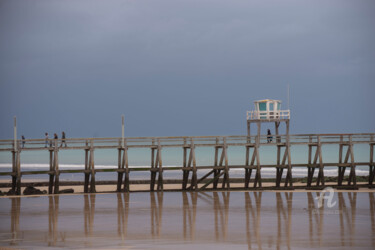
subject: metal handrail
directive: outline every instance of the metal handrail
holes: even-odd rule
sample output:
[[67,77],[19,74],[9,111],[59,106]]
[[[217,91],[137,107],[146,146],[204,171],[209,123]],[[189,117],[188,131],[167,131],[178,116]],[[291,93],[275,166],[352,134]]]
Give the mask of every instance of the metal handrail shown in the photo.
[[266,120],[275,119],[290,119],[290,110],[279,110],[277,111],[247,111],[247,120],[258,120],[262,119]]

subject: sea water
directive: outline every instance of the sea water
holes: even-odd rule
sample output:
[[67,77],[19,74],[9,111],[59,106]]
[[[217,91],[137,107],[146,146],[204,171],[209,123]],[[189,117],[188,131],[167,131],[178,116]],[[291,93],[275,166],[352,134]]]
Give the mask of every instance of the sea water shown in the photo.
[[[21,154],[21,171],[37,171],[49,169],[49,150],[31,151],[24,150]],[[63,148],[59,150],[59,170],[84,169],[84,163],[85,155],[84,150],[71,150]],[[118,153],[117,149],[96,149],[94,152],[95,169],[104,169],[117,168],[118,157]],[[142,168],[151,166],[151,150],[147,148],[128,148],[129,168]],[[198,178],[210,171],[206,169],[199,169],[199,166],[214,166],[214,147],[196,147],[195,151],[196,157],[196,164],[198,168]],[[182,148],[162,148],[162,163],[163,167],[174,167],[183,165],[183,152]],[[228,149],[228,165],[245,165],[246,151],[245,147],[235,146],[230,146]],[[293,164],[306,164],[308,160],[308,147],[305,145],[293,145],[291,148],[291,159]],[[262,146],[260,149],[260,164],[276,165],[277,146]],[[339,156],[339,145],[322,145],[322,157],[324,163],[337,163]],[[365,144],[357,144],[353,146],[355,162],[368,162],[370,155],[369,145]],[[12,154],[9,152],[0,152],[0,172],[11,172],[12,168]],[[65,173],[60,175],[60,180],[65,181],[83,181],[83,173]],[[148,180],[150,176],[150,171],[131,171],[130,176],[131,180]],[[117,173],[105,172],[96,173],[96,180],[117,180]],[[170,170],[163,173],[165,179],[182,179],[182,170]],[[294,167],[292,170],[293,177],[307,177],[307,167]],[[274,178],[276,174],[276,168],[262,168],[261,173],[263,178]],[[231,178],[244,178],[245,169],[230,169],[229,173]],[[45,175],[24,175],[22,180],[47,180],[49,176]],[[369,174],[369,166],[357,166],[356,173],[359,176],[365,176]],[[338,167],[325,167],[324,172],[325,176],[337,176]],[[0,180],[10,180],[10,176],[0,176]],[[348,167],[345,175],[349,174]],[[281,159],[283,156],[283,149],[281,153]],[[342,153],[345,157],[346,150]],[[314,171],[316,176],[318,171]],[[313,149],[313,158],[315,153]]]

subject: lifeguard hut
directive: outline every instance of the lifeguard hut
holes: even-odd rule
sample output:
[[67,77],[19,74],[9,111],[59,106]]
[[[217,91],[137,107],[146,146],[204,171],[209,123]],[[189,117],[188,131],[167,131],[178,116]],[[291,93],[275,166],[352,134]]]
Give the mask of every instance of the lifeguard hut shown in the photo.
[[257,135],[260,136],[261,123],[266,122],[275,122],[275,132],[278,136],[278,130],[280,122],[286,122],[286,134],[289,135],[289,130],[290,110],[281,110],[281,100],[263,99],[265,100],[259,100],[254,102],[255,110],[251,111],[247,111],[247,128],[248,136],[251,136],[250,131],[251,133],[251,123],[257,123],[258,127]]
[[[281,110],[281,101],[279,100],[265,99],[263,100],[254,101],[255,109],[251,111],[247,111],[247,127],[248,143],[246,153],[246,165],[250,167],[245,172],[245,177],[246,183],[250,180],[252,169],[256,159],[256,173],[254,187],[261,186],[261,180],[259,150],[259,145],[265,143],[269,143],[269,145],[277,145],[276,178],[276,187],[280,187],[282,177],[284,168],[287,168],[287,174],[285,180],[285,187],[292,187],[291,159],[290,156],[289,130],[290,110]],[[275,132],[274,136],[267,135],[261,136],[261,123],[275,123]],[[252,139],[251,132],[251,124],[253,123],[257,124],[257,135],[254,142]],[[285,122],[285,134],[279,134],[279,127],[282,122]],[[253,147],[253,156],[250,158],[249,152],[250,154]],[[284,148],[283,156],[281,159],[282,148]]]

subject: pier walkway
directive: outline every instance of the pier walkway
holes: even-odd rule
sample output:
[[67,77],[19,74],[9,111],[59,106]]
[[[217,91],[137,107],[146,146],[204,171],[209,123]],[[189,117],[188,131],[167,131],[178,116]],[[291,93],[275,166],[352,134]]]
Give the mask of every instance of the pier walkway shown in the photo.
[[[356,166],[369,166],[369,178],[368,183],[369,187],[373,187],[375,172],[374,153],[375,133],[363,133],[359,134],[310,134],[288,135],[273,135],[272,138],[260,135],[254,136],[208,136],[164,137],[137,137],[115,138],[73,138],[65,139],[67,146],[63,145],[62,139],[45,139],[9,140],[0,140],[0,151],[6,151],[12,153],[12,168],[10,172],[0,172],[2,176],[10,176],[12,180],[12,188],[16,194],[21,194],[21,180],[23,175],[44,174],[49,175],[49,193],[59,193],[59,177],[61,173],[84,173],[84,192],[96,193],[96,185],[95,176],[101,172],[117,172],[117,192],[129,192],[130,173],[134,171],[150,171],[150,191],[156,190],[160,191],[164,190],[163,172],[170,170],[179,170],[183,173],[181,190],[197,191],[209,188],[216,189],[220,188],[225,189],[230,188],[230,169],[245,169],[243,188],[256,189],[262,188],[261,168],[276,168],[275,188],[293,188],[292,168],[307,168],[308,172],[306,188],[321,188],[325,186],[324,167],[338,167],[338,186],[350,188],[356,187]],[[40,151],[45,150],[49,152],[49,171],[23,171],[20,154],[25,151]],[[63,150],[82,150],[85,163],[83,169],[59,170],[59,152]],[[111,169],[95,169],[94,151],[98,149],[112,149],[118,151],[118,167]],[[145,148],[150,150],[151,164],[148,168],[130,167],[128,161],[130,148]],[[182,166],[172,167],[164,167],[162,159],[163,148],[180,148],[183,152]],[[209,147],[214,148],[214,162],[208,166],[198,166],[195,153],[196,147]],[[228,159],[228,147],[244,147],[246,151],[245,162],[241,165],[231,165]],[[305,145],[308,149],[308,158],[305,164],[293,163],[290,148],[296,145]],[[259,154],[260,147],[277,147],[275,164],[262,164]],[[325,163],[322,155],[322,146],[330,144],[339,146],[337,162]],[[369,146],[369,160],[365,162],[356,162],[353,147],[357,144],[364,144]],[[197,174],[201,169],[209,172],[198,180]],[[350,169],[348,182],[344,185],[345,170]],[[314,181],[314,172],[317,171],[317,176]],[[285,178],[283,177],[284,169],[286,173]]]

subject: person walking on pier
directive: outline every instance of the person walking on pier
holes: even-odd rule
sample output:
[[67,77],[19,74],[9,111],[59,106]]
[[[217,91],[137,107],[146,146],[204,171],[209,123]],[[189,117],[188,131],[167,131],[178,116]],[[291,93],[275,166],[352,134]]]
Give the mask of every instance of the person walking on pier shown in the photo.
[[270,130],[269,128],[267,131],[267,143],[268,143],[272,142],[273,138]]
[[49,139],[48,134],[46,131],[45,136],[45,148],[47,148]]
[[64,143],[66,148],[67,147],[66,140],[65,141],[66,137],[64,130],[62,133],[62,138],[61,136],[62,140],[60,147],[64,147],[63,146]]

